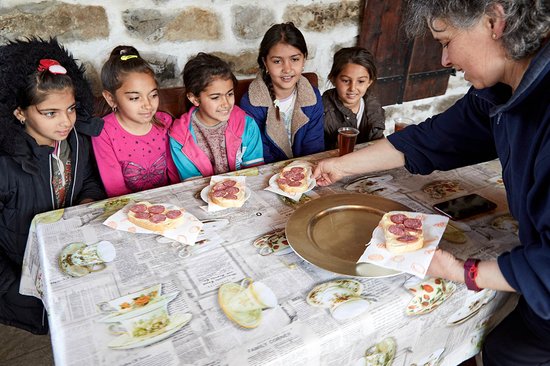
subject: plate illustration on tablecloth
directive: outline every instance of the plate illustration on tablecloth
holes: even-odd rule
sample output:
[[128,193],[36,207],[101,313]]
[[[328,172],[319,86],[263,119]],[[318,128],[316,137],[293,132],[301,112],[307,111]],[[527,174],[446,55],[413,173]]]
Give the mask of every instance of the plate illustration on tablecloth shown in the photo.
[[420,296],[414,296],[411,300],[407,306],[406,311],[406,315],[412,316],[415,315],[421,315],[426,314],[436,309],[440,305],[449,297],[453,294],[456,289],[456,285],[449,281],[446,285],[445,291],[443,291],[442,295],[436,298],[427,300]]
[[307,304],[318,307],[328,308],[332,306],[335,300],[344,297],[351,297],[360,296],[363,290],[363,284],[359,281],[348,279],[344,279],[340,280],[336,280],[323,283],[314,287],[309,293],[306,298]]
[[483,306],[489,302],[496,296],[496,292],[492,290],[485,289],[469,297],[467,303],[450,316],[447,321],[447,325],[455,325],[460,324],[466,321],[474,316]]
[[108,347],[115,349],[130,349],[149,345],[164,340],[179,330],[191,320],[192,315],[188,313],[184,314],[177,314],[170,316],[170,322],[161,332],[141,337],[132,337],[128,334],[124,334],[116,338],[108,344]]

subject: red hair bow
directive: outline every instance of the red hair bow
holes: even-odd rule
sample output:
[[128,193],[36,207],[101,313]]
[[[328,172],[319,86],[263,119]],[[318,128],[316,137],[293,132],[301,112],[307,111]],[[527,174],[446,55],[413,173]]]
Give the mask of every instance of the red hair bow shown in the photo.
[[46,70],[53,74],[66,74],[67,70],[61,65],[60,65],[58,61],[51,59],[41,59],[39,63],[38,70],[40,72],[46,71]]

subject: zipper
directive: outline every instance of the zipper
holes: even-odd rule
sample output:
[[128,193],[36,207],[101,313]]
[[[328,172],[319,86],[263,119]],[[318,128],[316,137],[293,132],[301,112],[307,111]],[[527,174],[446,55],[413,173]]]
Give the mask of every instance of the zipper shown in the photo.
[[78,169],[79,157],[79,145],[78,136],[76,131],[77,130],[73,128],[74,134],[75,132],[76,147],[75,160],[76,160],[74,164],[74,172],[72,177],[71,178],[71,186],[72,186],[71,190],[71,194],[69,204],[69,206],[72,206],[74,197],[76,178]]
[[50,195],[52,207],[52,211],[56,209],[54,195],[54,191],[52,182],[53,178],[52,167],[52,160],[51,153],[48,157],[49,177]]

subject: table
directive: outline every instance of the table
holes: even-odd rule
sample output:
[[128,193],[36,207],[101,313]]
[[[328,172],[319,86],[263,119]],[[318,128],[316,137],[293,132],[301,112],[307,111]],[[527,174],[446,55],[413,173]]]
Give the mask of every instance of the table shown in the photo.
[[[281,255],[260,255],[253,245],[255,239],[274,230],[284,228],[288,218],[303,202],[293,203],[265,190],[270,177],[289,162],[281,162],[241,171],[253,193],[242,208],[209,213],[202,209],[201,189],[210,183],[207,177],[122,197],[37,215],[32,226],[24,261],[21,292],[42,298],[48,311],[55,362],[59,365],[332,365],[364,364],[365,351],[389,338],[396,346],[393,365],[423,364],[430,359],[439,359],[440,365],[455,365],[477,353],[484,335],[512,310],[517,300],[516,294],[500,293],[483,306],[472,299],[475,295],[462,284],[434,310],[424,315],[406,315],[405,310],[413,296],[403,285],[410,275],[402,274],[387,278],[354,278],[364,286],[362,296],[370,302],[368,310],[354,319],[340,321],[333,318],[328,309],[310,306],[306,301],[307,294],[318,284],[344,277],[313,266],[293,253]],[[460,257],[492,258],[518,244],[517,223],[508,215],[499,162],[494,161],[474,166],[425,176],[413,176],[402,168],[362,177],[352,177],[332,186],[315,188],[305,200],[341,192],[358,192],[376,194],[399,202],[417,211],[433,213],[431,204],[475,191],[499,204],[495,212],[454,224],[455,230],[439,244]],[[188,324],[124,349],[109,348],[122,336],[110,332],[117,327],[99,321],[106,317],[97,304],[159,284],[163,294],[178,294],[168,304],[169,314],[192,314]],[[205,224],[195,246],[185,248],[158,235],[136,234],[115,230],[103,224],[104,219],[131,200],[170,203],[182,206]],[[239,283],[246,276],[266,284],[277,295],[277,306],[262,311],[261,324],[252,330],[239,327],[225,316],[218,303],[218,287],[227,282]],[[73,242],[95,243],[106,239],[114,244],[118,256],[104,270],[81,277],[71,277],[59,270],[58,259],[62,248]],[[336,154],[332,151],[301,158],[312,162]],[[468,310],[468,306],[479,311],[457,318],[457,312]]]

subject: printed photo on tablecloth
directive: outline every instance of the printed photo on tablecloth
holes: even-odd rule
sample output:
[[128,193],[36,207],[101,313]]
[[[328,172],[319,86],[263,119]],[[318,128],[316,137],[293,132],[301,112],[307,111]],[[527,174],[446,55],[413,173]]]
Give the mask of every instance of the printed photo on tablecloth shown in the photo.
[[422,218],[423,223],[422,227],[423,231],[424,241],[423,247],[417,250],[400,254],[392,254],[386,247],[386,241],[383,229],[380,224],[375,228],[370,242],[362,256],[358,259],[357,263],[363,262],[372,263],[384,268],[388,268],[412,274],[421,278],[425,276],[431,260],[445,230],[449,218],[439,215],[394,211],[389,214],[401,214],[414,215],[418,218]]
[[136,292],[108,301],[96,304],[103,317],[97,321],[105,324],[106,331],[116,337],[108,342],[107,346],[112,349],[123,350],[147,346],[162,341],[175,333],[190,321],[192,317],[191,313],[175,314],[170,314],[168,310],[168,304],[178,296],[179,292],[162,294],[162,284],[157,284]]
[[[105,220],[103,224],[114,229],[135,233],[154,234],[161,235],[178,242],[189,245],[194,245],[203,224],[196,217],[189,213],[184,209],[168,203],[157,203],[140,202],[129,204]],[[159,227],[159,230],[153,230],[145,228],[129,221],[130,212],[139,219],[140,215],[144,216],[143,221],[150,219],[153,226]],[[160,229],[159,222],[161,223],[166,220],[177,220],[177,224],[164,230]],[[171,219],[170,216],[176,215],[179,217]],[[142,210],[143,206],[145,206],[145,210]]]

